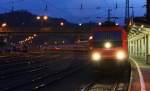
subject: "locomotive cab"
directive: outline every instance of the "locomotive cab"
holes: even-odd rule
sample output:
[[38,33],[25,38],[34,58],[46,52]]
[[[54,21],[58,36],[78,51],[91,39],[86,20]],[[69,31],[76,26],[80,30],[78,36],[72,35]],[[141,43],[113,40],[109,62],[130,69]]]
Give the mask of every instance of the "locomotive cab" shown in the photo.
[[113,26],[112,25],[110,26],[106,25],[108,26],[101,26],[93,28],[89,37],[89,42],[90,58],[90,64],[94,65],[94,67],[99,68],[103,68],[108,69],[108,68],[112,69],[113,68],[111,67],[119,69],[117,68],[122,66],[126,66],[127,63],[128,65],[128,59],[127,42],[127,37],[126,33],[124,29],[117,25]]

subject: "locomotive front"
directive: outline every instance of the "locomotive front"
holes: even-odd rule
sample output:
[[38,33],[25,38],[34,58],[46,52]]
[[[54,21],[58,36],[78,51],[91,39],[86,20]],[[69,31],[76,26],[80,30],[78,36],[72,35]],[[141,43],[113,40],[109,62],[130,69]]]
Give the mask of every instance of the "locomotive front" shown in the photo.
[[112,69],[112,67],[117,69],[123,66],[127,66],[125,65],[128,64],[128,59],[127,42],[127,38],[126,33],[123,28],[121,28],[117,26],[113,27],[100,27],[93,29],[89,37],[89,41],[90,57],[90,64],[94,65],[94,67],[99,68]]

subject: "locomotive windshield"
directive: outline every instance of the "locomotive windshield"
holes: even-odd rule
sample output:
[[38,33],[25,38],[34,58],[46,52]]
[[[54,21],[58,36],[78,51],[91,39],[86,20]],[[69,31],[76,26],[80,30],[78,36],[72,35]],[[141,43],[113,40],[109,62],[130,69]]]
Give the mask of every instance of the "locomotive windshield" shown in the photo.
[[98,32],[94,32],[93,35],[94,42],[93,40],[94,44],[93,42],[94,46],[94,47],[99,48],[104,47],[104,45],[103,47],[104,43],[109,42],[111,42],[114,48],[115,47],[121,47],[122,45],[122,36],[121,32],[115,31],[106,31],[108,32],[104,31],[100,31],[102,32],[99,31]]

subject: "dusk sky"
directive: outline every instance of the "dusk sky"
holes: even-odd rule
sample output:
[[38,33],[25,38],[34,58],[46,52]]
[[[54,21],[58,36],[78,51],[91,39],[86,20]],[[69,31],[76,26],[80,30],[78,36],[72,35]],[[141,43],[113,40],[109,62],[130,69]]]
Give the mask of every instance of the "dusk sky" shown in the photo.
[[[35,14],[42,15],[48,15],[54,17],[63,18],[71,22],[77,22],[75,23],[83,22],[87,22],[92,21],[96,22],[103,21],[107,18],[107,11],[110,7],[112,10],[112,16],[120,17],[118,21],[117,19],[116,22],[122,23],[121,20],[123,20],[125,7],[125,0],[0,0],[0,13],[8,12],[10,11],[12,6],[14,5],[15,10],[25,9]],[[137,16],[143,16],[145,13],[145,7],[143,7],[146,3],[146,1],[144,0],[130,0],[130,6],[131,4],[134,8],[134,15]],[[45,12],[46,2],[47,4],[48,10],[46,11]],[[81,3],[83,8],[81,9],[80,10],[81,5]],[[118,8],[116,9],[115,7],[117,6]],[[14,2],[14,4],[11,3]],[[99,18],[100,17],[102,18]]]

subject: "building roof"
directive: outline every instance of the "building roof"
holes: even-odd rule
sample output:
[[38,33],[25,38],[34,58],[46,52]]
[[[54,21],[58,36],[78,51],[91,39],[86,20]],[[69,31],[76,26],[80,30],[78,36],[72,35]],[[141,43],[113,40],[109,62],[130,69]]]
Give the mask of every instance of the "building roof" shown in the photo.
[[136,17],[132,20],[135,22],[140,23],[145,23],[150,24],[150,20],[149,20],[145,17]]
[[135,17],[133,20],[136,25],[140,24],[138,25],[144,25],[146,27],[150,28],[150,20],[145,17]]

